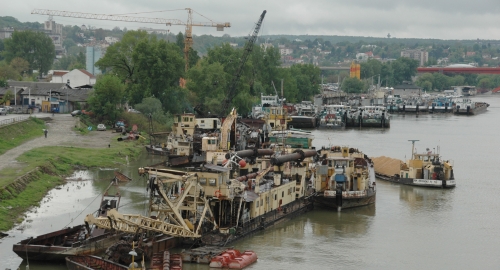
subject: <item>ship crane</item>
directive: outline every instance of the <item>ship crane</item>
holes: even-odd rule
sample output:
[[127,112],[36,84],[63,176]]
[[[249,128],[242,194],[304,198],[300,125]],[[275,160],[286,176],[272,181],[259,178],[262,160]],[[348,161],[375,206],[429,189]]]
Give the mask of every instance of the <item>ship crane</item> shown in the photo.
[[188,18],[186,22],[181,20],[176,19],[154,18],[119,15],[115,15],[97,14],[76,12],[52,10],[40,9],[34,9],[30,14],[38,14],[42,15],[67,17],[89,19],[118,21],[133,22],[159,24],[163,24],[167,26],[176,25],[181,25],[185,26],[184,54],[185,62],[185,70],[187,71],[189,67],[189,51],[193,44],[192,29],[193,26],[211,27],[216,27],[217,31],[221,31],[230,26],[230,22],[218,23],[212,21],[208,22],[193,22],[191,13],[196,12],[190,8],[184,8],[188,13]]
[[253,47],[264,18],[266,14],[266,9],[260,16],[258,22],[257,22],[252,34],[249,39],[244,48],[242,57],[241,57],[239,65],[235,74],[234,74],[225,98],[222,102],[221,107],[220,114],[221,116],[225,114],[231,103],[237,93],[236,89],[236,85],[240,78],[245,64],[249,56],[253,49]]
[[[199,184],[196,174],[181,173],[177,173],[171,170],[146,167],[147,168],[140,168],[141,174],[148,173],[150,177],[148,184],[152,201],[150,204],[149,215],[145,216],[134,214],[123,214],[114,209],[109,210],[107,216],[103,217],[95,217],[90,214],[86,216],[85,222],[103,229],[113,230],[130,233],[135,233],[140,230],[160,233],[177,237],[200,238],[201,234],[202,224],[213,224],[213,228],[217,228],[217,224],[213,220],[213,214],[210,209],[209,202],[203,195],[203,188]],[[177,194],[171,194],[164,188],[176,186],[182,182],[182,192],[180,186]],[[191,222],[186,216],[192,217]],[[151,218],[153,211],[155,218]]]

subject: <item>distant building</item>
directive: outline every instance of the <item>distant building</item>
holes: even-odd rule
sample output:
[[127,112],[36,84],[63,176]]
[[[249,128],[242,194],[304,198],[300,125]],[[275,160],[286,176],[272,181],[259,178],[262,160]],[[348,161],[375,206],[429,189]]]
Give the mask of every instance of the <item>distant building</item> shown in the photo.
[[293,53],[293,49],[287,48],[280,48],[280,54],[283,55],[291,55]]
[[235,48],[239,46],[238,45],[237,43],[229,43],[230,46]]
[[405,57],[417,60],[419,62],[419,66],[424,66],[425,64],[428,60],[428,52],[420,50],[405,50],[401,51],[401,57]]
[[63,39],[62,32],[63,26],[62,24],[58,24],[54,21],[50,20],[49,21],[45,21],[44,26],[44,31],[52,40],[55,47],[56,57],[57,58],[61,58],[64,54],[65,56],[65,49],[63,46]]
[[356,55],[356,59],[361,62],[366,62],[368,60],[369,56],[365,53],[357,53]]
[[102,73],[95,65],[96,62],[102,57],[101,48],[99,47],[94,47],[90,46],[86,48],[86,70],[93,75],[97,75]]
[[9,38],[11,37],[13,32],[14,32],[14,28],[10,27],[5,27],[1,29],[0,30],[0,40],[7,39],[5,38]]
[[261,44],[261,48],[263,48],[265,50],[267,50],[267,48],[271,48],[274,47],[273,44],[269,43],[263,43]]
[[113,44],[119,41],[119,39],[115,37],[105,37],[105,41],[110,44]]
[[169,31],[170,30],[162,29],[156,29],[143,27],[139,27],[138,30],[145,31],[149,34],[162,34],[167,35]]
[[306,50],[309,48],[306,46],[300,46],[298,47],[302,50]]

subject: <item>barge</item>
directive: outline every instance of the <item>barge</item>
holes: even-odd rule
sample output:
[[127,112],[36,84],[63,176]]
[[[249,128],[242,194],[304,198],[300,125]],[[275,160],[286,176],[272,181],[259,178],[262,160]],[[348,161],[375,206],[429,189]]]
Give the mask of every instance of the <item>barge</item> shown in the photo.
[[376,175],[380,179],[394,183],[408,185],[424,187],[445,188],[452,188],[456,186],[456,182],[454,176],[452,160],[444,160],[440,157],[439,150],[439,146],[437,152],[433,152],[428,147],[424,153],[416,153],[414,147],[415,140],[411,140],[413,145],[411,158],[405,162],[398,160],[384,157],[374,158]]

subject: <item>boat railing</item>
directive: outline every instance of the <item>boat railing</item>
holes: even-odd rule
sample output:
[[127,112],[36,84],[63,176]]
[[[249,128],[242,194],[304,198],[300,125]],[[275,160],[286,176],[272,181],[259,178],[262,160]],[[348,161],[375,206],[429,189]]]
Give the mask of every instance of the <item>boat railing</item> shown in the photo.
[[[345,198],[361,198],[366,196],[367,194],[366,190],[361,190],[363,191],[343,191],[342,193],[342,197]],[[336,197],[336,191],[334,190],[327,190],[324,192],[324,196],[327,197]]]

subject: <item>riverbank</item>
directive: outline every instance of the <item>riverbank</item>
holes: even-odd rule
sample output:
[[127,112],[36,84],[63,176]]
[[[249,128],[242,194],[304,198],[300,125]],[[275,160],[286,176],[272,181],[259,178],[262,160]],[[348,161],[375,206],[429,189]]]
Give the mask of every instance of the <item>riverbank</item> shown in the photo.
[[85,135],[78,134],[73,130],[79,120],[66,115],[59,115],[47,121],[48,138],[35,138],[5,152],[0,158],[0,231],[6,231],[23,220],[24,212],[32,206],[36,206],[49,190],[63,183],[65,178],[76,169],[99,167],[113,168],[126,163],[128,159],[132,159],[139,155],[143,148],[141,143],[137,141],[118,142],[116,139],[119,135],[110,131],[100,132],[91,132]]

